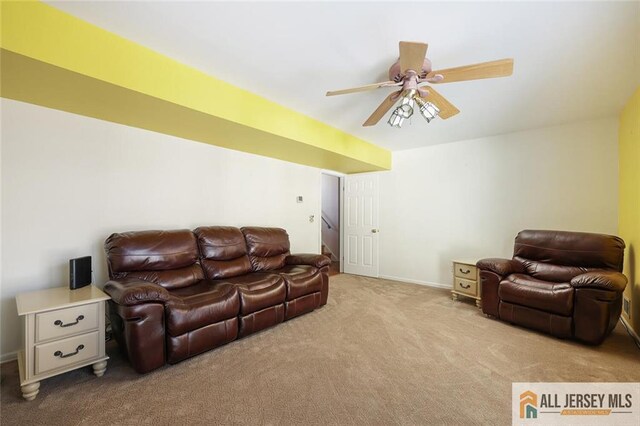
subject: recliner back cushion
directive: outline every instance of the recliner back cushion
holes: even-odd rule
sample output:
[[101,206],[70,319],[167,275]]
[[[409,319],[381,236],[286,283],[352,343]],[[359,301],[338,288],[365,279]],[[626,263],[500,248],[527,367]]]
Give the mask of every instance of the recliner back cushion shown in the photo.
[[524,230],[516,236],[514,248],[514,259],[520,261],[525,267],[528,274],[540,279],[559,282],[565,282],[580,274],[596,269],[622,270],[624,250],[625,245],[623,240],[614,236],[598,234],[575,232],[558,231]]
[[514,257],[514,259],[522,263],[525,267],[527,274],[538,279],[556,282],[568,282],[576,276],[599,268],[589,268],[570,266],[559,265],[534,261],[519,257]]
[[198,261],[198,249],[195,235],[189,230],[172,230],[168,231],[144,231],[117,233],[110,235],[105,242],[105,247],[110,279],[135,278],[156,283],[168,289],[181,288],[203,279],[204,275]]
[[208,279],[217,279],[233,277],[250,273],[252,268],[247,252],[246,242],[243,234],[239,228],[218,226],[211,226],[209,227],[200,227],[194,230],[202,259],[202,266]]
[[249,258],[254,271],[275,270],[284,267],[286,258],[289,254],[290,246],[289,237],[286,231],[281,228],[251,227],[244,227],[240,229],[244,235],[248,250]]

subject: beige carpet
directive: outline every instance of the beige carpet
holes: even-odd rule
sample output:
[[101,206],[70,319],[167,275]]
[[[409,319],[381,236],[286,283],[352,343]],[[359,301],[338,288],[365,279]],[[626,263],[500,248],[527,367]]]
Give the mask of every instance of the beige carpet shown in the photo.
[[88,368],[43,381],[37,399],[30,403],[20,398],[16,362],[2,365],[1,425],[209,424],[453,424],[510,424],[511,382],[516,381],[640,381],[640,351],[620,325],[603,345],[595,348],[553,338],[486,318],[470,303],[451,301],[448,291],[416,285],[344,275],[332,276],[329,304],[320,310],[173,366],[168,366],[147,375],[137,375],[120,356],[115,345],[111,343],[107,347],[111,359],[105,376],[97,379]]

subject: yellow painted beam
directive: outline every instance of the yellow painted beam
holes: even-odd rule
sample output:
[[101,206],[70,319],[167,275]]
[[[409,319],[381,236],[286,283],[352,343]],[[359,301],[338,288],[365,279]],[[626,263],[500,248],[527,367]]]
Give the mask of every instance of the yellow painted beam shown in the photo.
[[222,81],[40,2],[2,2],[1,63],[2,69],[1,96],[207,143],[293,162],[350,173],[391,169],[391,152],[304,115]]

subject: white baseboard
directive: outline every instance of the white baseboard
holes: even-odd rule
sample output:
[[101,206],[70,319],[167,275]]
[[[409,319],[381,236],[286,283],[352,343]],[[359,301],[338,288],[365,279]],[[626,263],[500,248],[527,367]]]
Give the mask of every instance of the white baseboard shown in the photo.
[[620,319],[621,321],[624,325],[629,333],[639,346],[640,344],[640,337],[626,320],[625,318],[621,316]]
[[18,351],[14,351],[9,353],[0,355],[0,364],[16,360],[17,358]]
[[452,290],[452,284],[446,284],[429,282],[421,280],[418,280],[400,277],[391,276],[383,275],[379,275],[379,278],[384,279],[395,281],[404,282],[438,288],[447,289]]

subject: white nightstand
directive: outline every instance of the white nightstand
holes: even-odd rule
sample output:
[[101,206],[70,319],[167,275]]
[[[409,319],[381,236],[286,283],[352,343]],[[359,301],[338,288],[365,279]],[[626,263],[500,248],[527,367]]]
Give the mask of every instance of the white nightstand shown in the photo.
[[479,275],[479,271],[475,265],[477,261],[473,260],[453,260],[453,280],[452,299],[457,300],[459,295],[475,299],[477,308],[481,308],[481,291]]
[[105,301],[111,298],[92,284],[77,290],[71,290],[67,287],[62,287],[20,294],[16,296],[18,315],[22,317],[24,342],[23,349],[18,355],[21,388],[23,397],[27,400],[34,400],[39,391],[40,380],[92,364],[94,374],[99,377],[105,373],[108,358],[105,352]]

